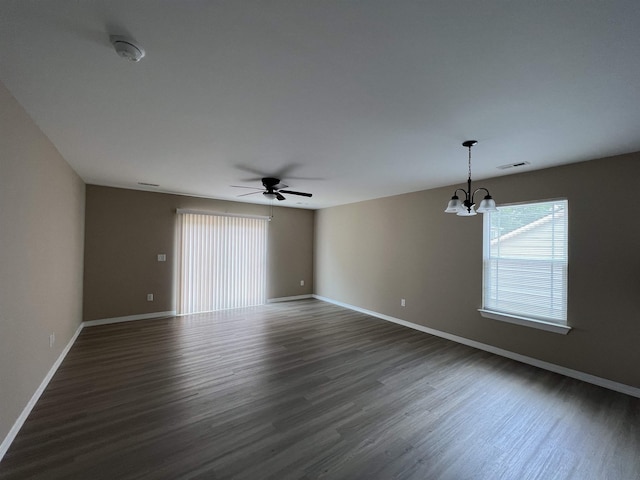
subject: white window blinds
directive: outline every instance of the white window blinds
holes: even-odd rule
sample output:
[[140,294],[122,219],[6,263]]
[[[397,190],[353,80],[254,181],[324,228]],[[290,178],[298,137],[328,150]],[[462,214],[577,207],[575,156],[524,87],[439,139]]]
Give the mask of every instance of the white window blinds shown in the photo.
[[566,200],[551,201],[498,207],[498,211],[484,215],[484,276],[483,309],[491,311],[562,324],[566,324],[567,314],[568,221],[568,205]]
[[268,218],[259,218],[178,212],[178,275],[177,310],[179,314],[203,312],[258,305],[266,303],[266,263]]

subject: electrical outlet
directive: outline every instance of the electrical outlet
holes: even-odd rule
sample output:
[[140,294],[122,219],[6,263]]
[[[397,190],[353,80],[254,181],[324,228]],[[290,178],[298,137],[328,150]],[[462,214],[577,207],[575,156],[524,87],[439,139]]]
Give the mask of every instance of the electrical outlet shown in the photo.
[[52,349],[55,343],[55,333],[51,333],[49,336],[49,347]]
[[158,254],[157,257],[157,261],[160,262],[165,262],[166,260],[166,254]]
[[405,307],[406,306],[406,302],[404,298],[402,298],[400,304],[401,307]]
[[148,293],[150,294],[147,294],[147,301],[153,301],[154,299],[154,295],[152,293]]
[[300,280],[300,286],[304,286],[304,282],[305,284],[304,280]]

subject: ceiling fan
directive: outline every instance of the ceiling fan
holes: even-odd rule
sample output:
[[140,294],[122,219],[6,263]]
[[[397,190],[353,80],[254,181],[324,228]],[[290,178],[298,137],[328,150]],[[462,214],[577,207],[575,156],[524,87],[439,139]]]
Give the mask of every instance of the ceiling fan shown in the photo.
[[266,177],[261,179],[264,190],[259,188],[234,185],[231,187],[242,188],[247,188],[257,190],[254,192],[250,192],[238,196],[246,196],[255,194],[260,192],[267,198],[271,200],[275,199],[282,201],[287,198],[281,194],[283,193],[309,197],[313,195],[309,193],[285,190],[288,186],[284,184],[280,183],[280,179],[272,177]]

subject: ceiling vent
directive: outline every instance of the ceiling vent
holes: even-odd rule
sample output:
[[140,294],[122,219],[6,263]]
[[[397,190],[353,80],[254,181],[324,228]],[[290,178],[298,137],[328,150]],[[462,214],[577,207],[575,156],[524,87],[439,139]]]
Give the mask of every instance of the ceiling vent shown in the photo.
[[132,62],[137,62],[145,56],[145,52],[143,48],[136,44],[135,41],[127,37],[113,35],[110,36],[110,40],[118,55]]
[[502,165],[497,167],[498,169],[503,170],[514,168],[517,168],[525,166],[530,165],[530,162],[525,161],[521,162]]

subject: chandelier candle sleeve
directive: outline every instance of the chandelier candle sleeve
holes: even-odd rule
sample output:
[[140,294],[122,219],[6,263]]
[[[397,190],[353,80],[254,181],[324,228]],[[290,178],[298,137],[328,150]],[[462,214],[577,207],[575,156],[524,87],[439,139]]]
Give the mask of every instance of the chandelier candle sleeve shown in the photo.
[[[460,216],[475,216],[477,212],[482,213],[497,211],[495,202],[486,188],[481,187],[472,192],[471,185],[472,181],[471,176],[471,147],[479,143],[475,140],[467,140],[461,144],[468,149],[468,171],[467,190],[460,188],[455,190],[454,194],[448,204],[445,213],[454,213]],[[484,191],[486,194],[478,207],[475,211],[474,195],[480,191]],[[464,201],[461,201],[458,192],[464,193]]]

